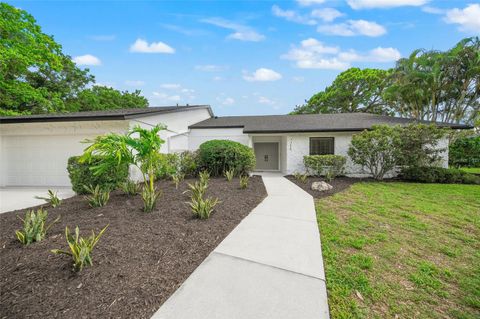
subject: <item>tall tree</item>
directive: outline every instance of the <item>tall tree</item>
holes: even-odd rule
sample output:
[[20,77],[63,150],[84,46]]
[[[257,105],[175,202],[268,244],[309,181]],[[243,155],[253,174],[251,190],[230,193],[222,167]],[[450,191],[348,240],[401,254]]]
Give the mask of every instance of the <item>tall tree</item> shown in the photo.
[[311,113],[334,113],[363,112],[379,114],[393,114],[393,112],[383,100],[382,95],[385,88],[388,84],[389,71],[376,69],[368,69],[350,68],[337,76],[333,83],[324,90],[312,96],[305,105],[300,106],[295,109],[294,114]]
[[61,45],[56,42],[53,37],[45,34],[32,16],[25,11],[4,3],[0,3],[0,115],[32,114],[95,110],[114,108],[144,107],[148,106],[148,101],[140,95],[140,91],[129,93],[107,88],[97,88],[85,89],[88,85],[95,82],[94,76],[90,74],[88,69],[81,69],[72,61],[70,56],[63,53]]
[[132,92],[125,91],[121,92],[113,88],[102,86],[93,86],[92,88],[83,90],[75,97],[67,101],[67,106],[69,110],[74,111],[104,110],[109,109],[134,108],[142,108],[148,106],[148,101],[145,97],[141,96],[139,90]]
[[460,122],[473,123],[478,116],[480,104],[480,41],[478,37],[463,39],[453,48],[445,52],[435,51],[416,50],[407,58],[399,59],[391,76],[391,84],[386,91],[384,97],[395,109],[400,116],[424,120],[460,123]]

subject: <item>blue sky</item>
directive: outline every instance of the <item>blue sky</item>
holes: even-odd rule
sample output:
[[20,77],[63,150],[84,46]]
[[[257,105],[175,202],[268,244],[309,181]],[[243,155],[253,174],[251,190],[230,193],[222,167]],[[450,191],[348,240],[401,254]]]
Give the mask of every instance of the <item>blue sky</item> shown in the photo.
[[407,55],[416,48],[446,50],[465,37],[480,34],[480,3],[475,1],[403,0],[300,0],[296,1],[27,1],[7,1],[11,4],[26,10],[35,17],[45,33],[52,35],[78,64],[89,68],[96,77],[97,83],[123,90],[140,89],[153,106],[183,104],[210,104],[217,115],[284,114],[329,84],[343,70],[351,66],[383,68],[391,68],[398,57]]

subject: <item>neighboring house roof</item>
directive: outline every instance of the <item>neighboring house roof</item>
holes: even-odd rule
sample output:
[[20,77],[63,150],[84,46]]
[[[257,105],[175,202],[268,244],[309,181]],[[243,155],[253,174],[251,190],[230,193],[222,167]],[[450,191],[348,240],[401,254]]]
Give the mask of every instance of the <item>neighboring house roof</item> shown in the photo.
[[118,120],[124,120],[159,114],[187,111],[193,109],[206,108],[212,117],[213,113],[209,105],[188,105],[186,106],[176,106],[154,107],[141,108],[117,109],[98,111],[90,111],[80,112],[64,113],[46,114],[30,115],[14,116],[0,117],[0,123],[21,123],[44,122],[55,122],[78,121]]
[[[340,113],[338,114],[318,114],[284,115],[252,116],[237,116],[215,117],[208,119],[190,126],[191,129],[226,128],[243,128],[243,133],[267,133],[302,132],[322,132],[345,131],[361,131],[366,129],[370,129],[373,125],[381,124],[396,125],[406,125],[417,121],[410,119],[364,113]],[[434,123],[442,127],[449,127],[459,129],[467,129],[472,127],[466,125],[423,121],[419,121],[422,123]]]

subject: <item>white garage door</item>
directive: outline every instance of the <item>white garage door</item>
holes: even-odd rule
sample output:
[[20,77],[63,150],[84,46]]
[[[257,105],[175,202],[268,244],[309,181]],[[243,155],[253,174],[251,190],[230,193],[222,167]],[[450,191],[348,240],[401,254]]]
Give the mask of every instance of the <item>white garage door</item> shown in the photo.
[[5,182],[6,186],[70,186],[70,183],[67,170],[67,161],[70,156],[81,154],[86,145],[79,142],[88,137],[87,136],[59,135],[50,135],[48,136],[7,136],[3,139],[6,163],[5,178]]

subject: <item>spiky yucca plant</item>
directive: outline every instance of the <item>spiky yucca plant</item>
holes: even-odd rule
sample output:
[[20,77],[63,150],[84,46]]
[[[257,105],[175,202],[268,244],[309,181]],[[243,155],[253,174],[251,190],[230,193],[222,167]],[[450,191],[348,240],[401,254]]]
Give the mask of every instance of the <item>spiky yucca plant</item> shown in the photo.
[[93,207],[102,207],[106,205],[109,199],[110,193],[108,190],[103,189],[98,185],[94,187],[91,185],[87,186],[84,186],[85,190],[92,195],[89,196],[85,196],[88,201],[90,206]]
[[229,182],[233,180],[233,178],[235,175],[235,171],[233,168],[229,170],[226,170],[224,173],[224,175]]
[[205,198],[201,197],[196,198],[192,196],[191,201],[189,204],[195,217],[202,219],[208,219],[213,211],[214,211],[214,208],[219,202],[218,198],[212,199],[213,198],[209,198],[203,199]]
[[34,209],[27,212],[24,219],[18,217],[23,223],[23,230],[16,230],[16,236],[19,241],[24,245],[28,245],[34,242],[40,241],[45,238],[47,231],[61,218],[59,217],[47,226],[46,227],[46,222],[48,215],[47,211],[40,207],[35,214]]
[[55,208],[61,204],[62,200],[57,196],[57,192],[53,192],[53,191],[49,189],[47,195],[47,197],[35,196],[35,198],[45,200],[45,202],[49,203],[53,208]]
[[93,266],[92,260],[91,253],[93,249],[98,242],[100,238],[108,227],[107,225],[96,235],[92,229],[92,235],[86,238],[80,237],[78,225],[75,229],[75,233],[73,236],[70,231],[67,225],[65,232],[65,236],[69,247],[69,251],[61,250],[57,249],[51,250],[52,253],[57,254],[63,254],[71,256],[73,261],[73,267],[74,271],[80,271],[86,266]]
[[240,188],[242,189],[246,189],[248,187],[249,179],[250,177],[247,175],[242,175],[244,176],[240,176]]
[[140,184],[136,182],[131,180],[128,180],[120,184],[120,188],[125,194],[133,196],[138,194],[140,192],[141,188]]
[[156,187],[155,189],[154,187],[153,191],[148,187],[144,186],[143,190],[142,191],[142,197],[144,204],[144,212],[151,212],[155,208],[157,200],[161,195],[161,191],[157,191]]
[[178,189],[179,184],[184,180],[185,176],[185,174],[181,173],[177,173],[172,176],[172,179],[175,185],[175,188]]

